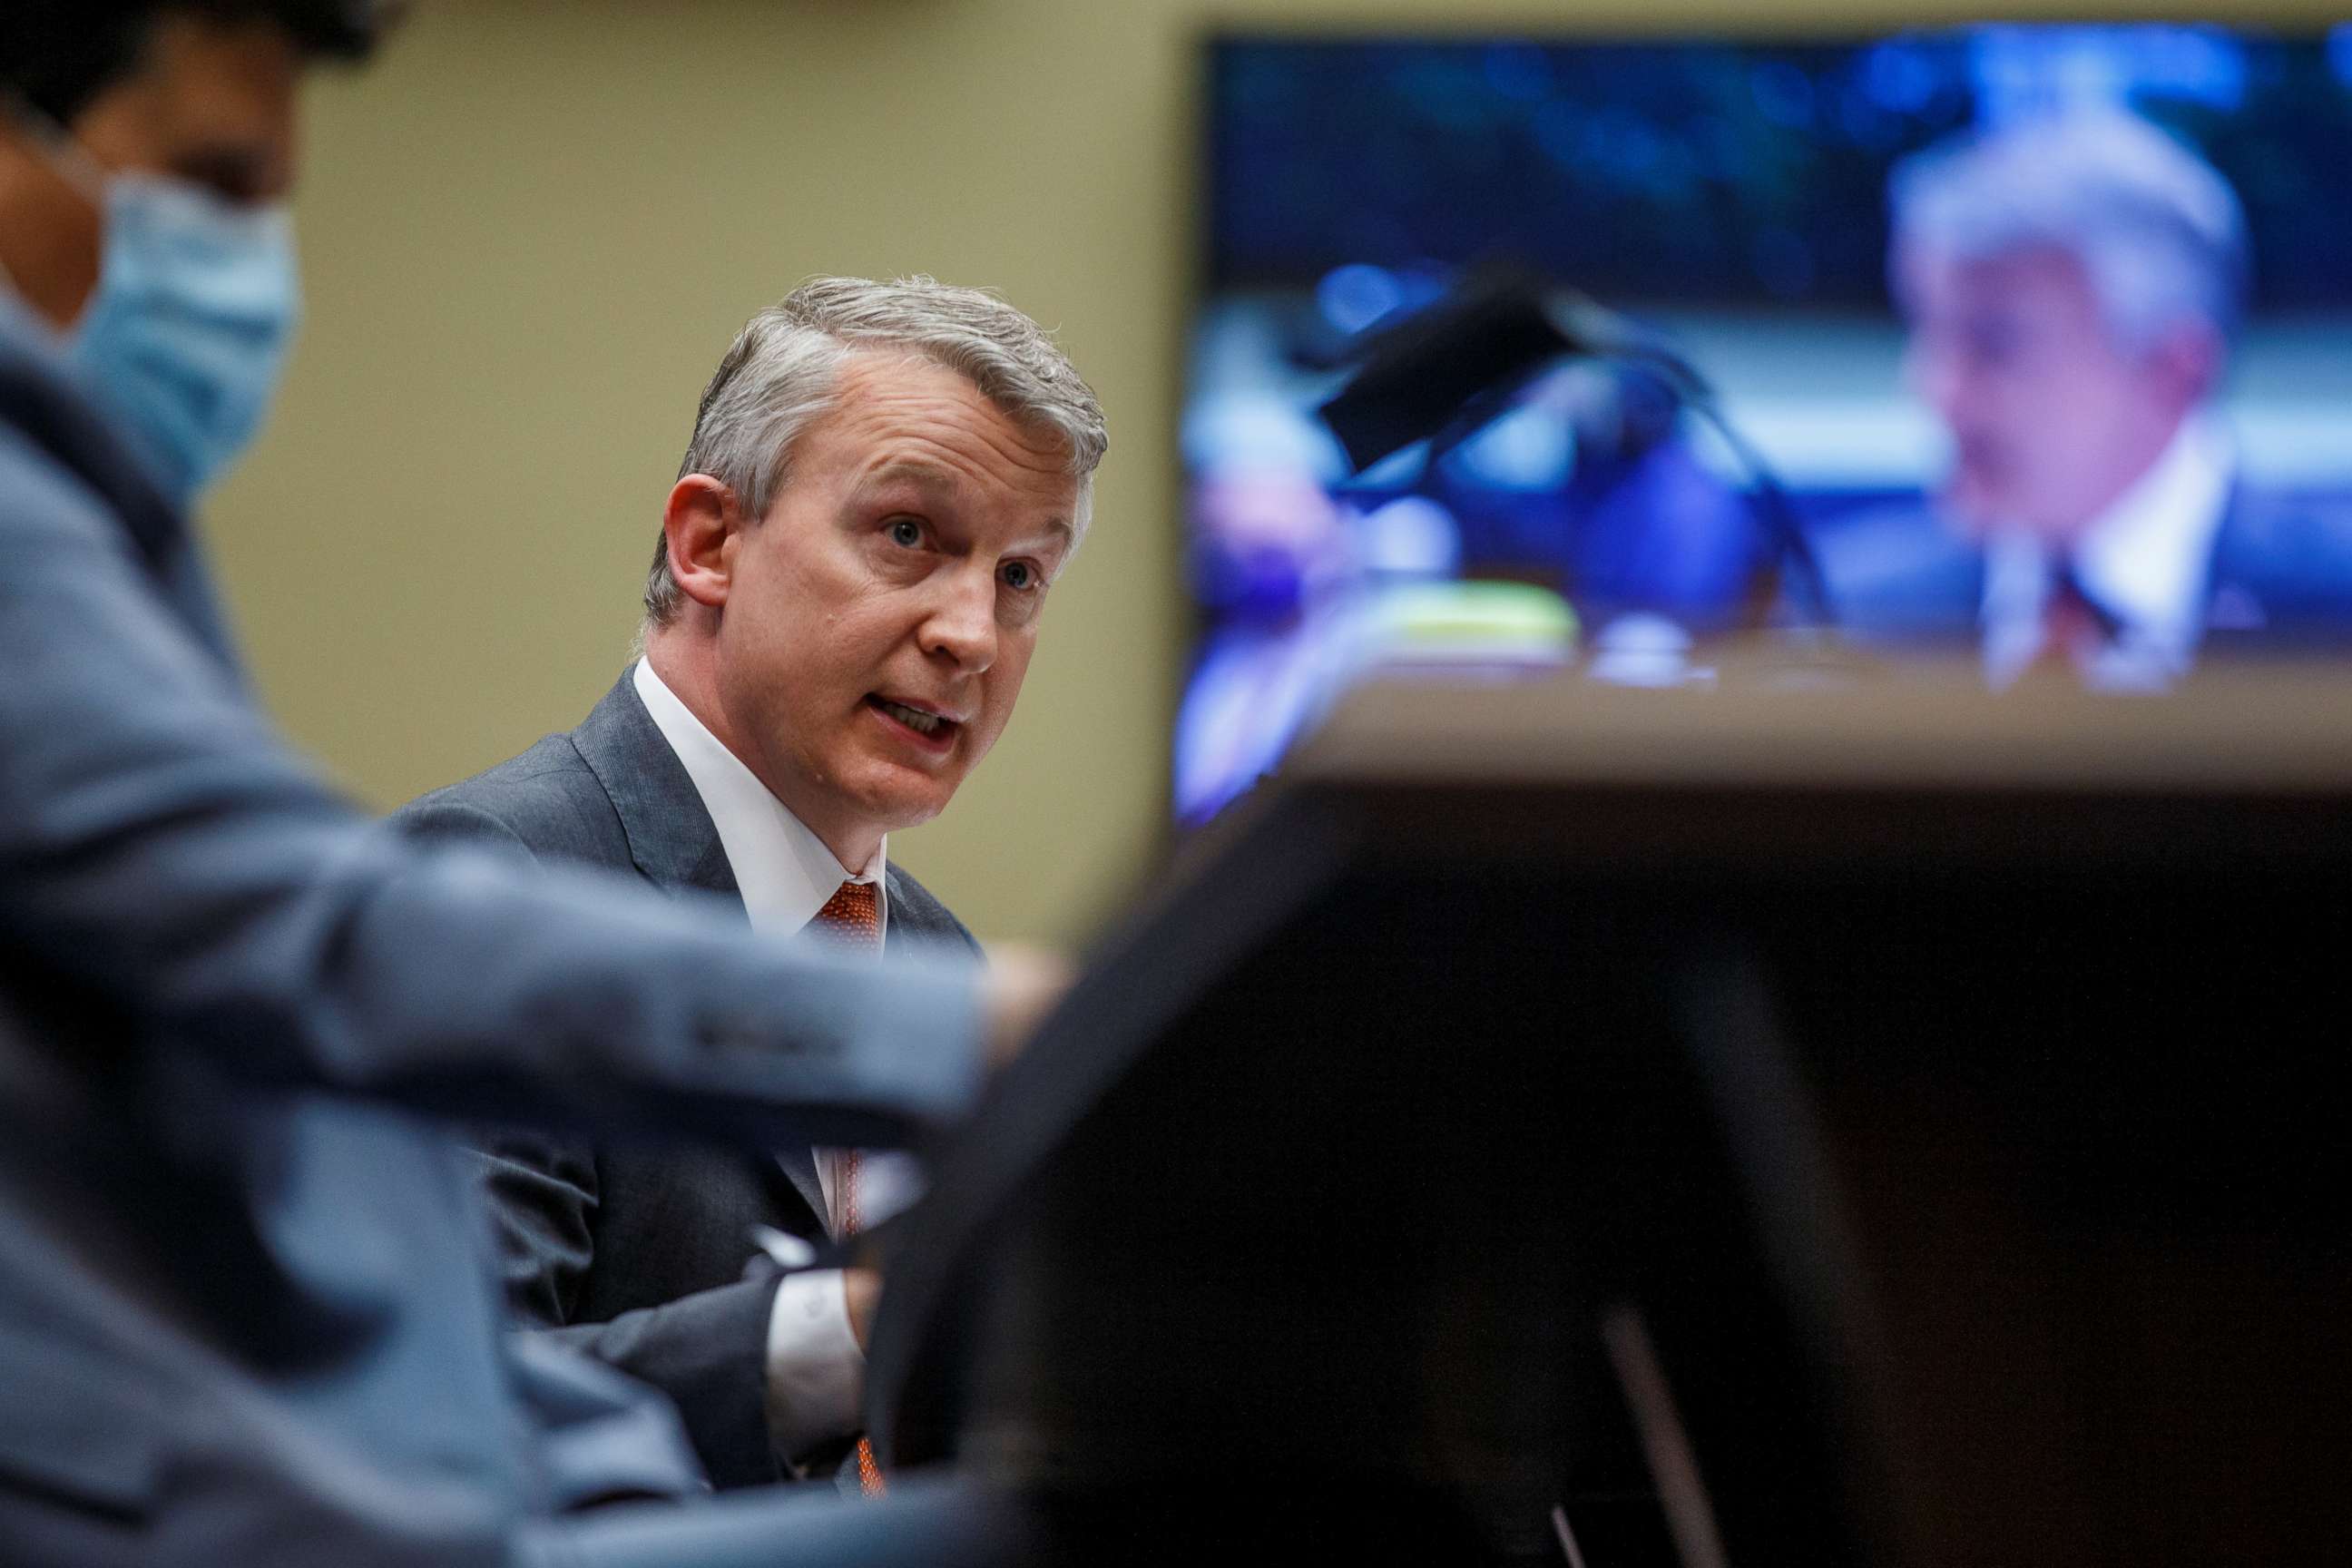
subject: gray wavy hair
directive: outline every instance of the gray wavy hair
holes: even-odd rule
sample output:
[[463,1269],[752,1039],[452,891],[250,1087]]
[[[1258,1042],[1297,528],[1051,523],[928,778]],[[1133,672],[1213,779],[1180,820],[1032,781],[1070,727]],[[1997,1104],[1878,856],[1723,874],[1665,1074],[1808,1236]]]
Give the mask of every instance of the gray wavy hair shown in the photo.
[[[693,433],[677,476],[709,475],[736,493],[750,518],[764,518],[789,479],[795,442],[807,428],[838,405],[840,370],[858,351],[894,350],[920,356],[967,377],[992,404],[1018,425],[1054,436],[1067,452],[1067,470],[1080,480],[1075,527],[1081,541],[1092,516],[1093,476],[1108,447],[1106,420],[1094,393],[1038,323],[994,294],[918,276],[887,281],[836,277],[814,278],[752,318],[736,337],[702,395]],[[667,625],[679,613],[684,597],[670,571],[667,538],[658,538],[644,590],[645,629]]]
[[2226,339],[2240,318],[2250,268],[2250,249],[2242,206],[2227,181],[2197,153],[2140,117],[2121,110],[2080,110],[2012,126],[1963,134],[1911,159],[1896,170],[1889,194],[1897,244],[1923,244],[1965,257],[1986,257],[2042,245],[2071,254],[2084,266],[2111,331],[2123,342],[2142,347],[2184,321],[2200,322]]

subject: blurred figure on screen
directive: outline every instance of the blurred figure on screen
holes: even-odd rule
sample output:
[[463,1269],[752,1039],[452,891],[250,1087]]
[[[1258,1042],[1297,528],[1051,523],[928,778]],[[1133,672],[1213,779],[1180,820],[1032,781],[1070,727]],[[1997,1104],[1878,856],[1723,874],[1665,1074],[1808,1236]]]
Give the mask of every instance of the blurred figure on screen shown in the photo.
[[2352,616],[2352,527],[2242,483],[2233,440],[2216,407],[2246,291],[2251,259],[2242,213],[2230,184],[2202,159],[2147,121],[2114,110],[2078,112],[1965,134],[1899,165],[1892,183],[1891,283],[1908,328],[1907,380],[1949,438],[1949,464],[1927,514],[1882,516],[1823,539],[1824,567],[1844,626],[1861,637],[1977,638],[1990,679],[2004,686],[2037,667],[2071,670],[2101,688],[2157,689],[2185,672],[2211,632],[2297,638],[2339,631]]
[[1327,488],[1346,472],[1345,459],[1329,434],[1288,401],[1244,392],[1208,400],[1188,416],[1182,437],[1192,484],[1192,576],[1199,601],[1214,620],[1177,721],[1175,805],[1185,820],[1204,820],[1268,770],[1336,685],[1333,640],[1318,632],[1355,572],[1345,520]]

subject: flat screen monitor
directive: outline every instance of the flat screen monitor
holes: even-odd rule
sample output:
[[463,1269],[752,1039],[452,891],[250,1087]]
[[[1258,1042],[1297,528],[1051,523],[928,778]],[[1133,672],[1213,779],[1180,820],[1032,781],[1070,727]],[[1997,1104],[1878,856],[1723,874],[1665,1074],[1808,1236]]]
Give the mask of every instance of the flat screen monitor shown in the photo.
[[[2061,673],[2095,687],[2159,690],[2237,651],[2330,647],[2352,627],[2352,26],[2297,37],[2203,25],[1997,26],[1813,43],[1223,37],[1206,48],[1202,232],[1180,433],[1196,641],[1173,750],[1176,814],[1199,822],[1247,789],[1335,697],[1369,668],[1578,667],[1598,680],[1660,684],[1705,679],[1717,638],[1810,636],[1885,662],[1966,659],[1995,686]],[[1562,355],[1361,468],[1319,412],[1378,341],[1499,267],[1541,283],[1548,310],[1660,353]]]

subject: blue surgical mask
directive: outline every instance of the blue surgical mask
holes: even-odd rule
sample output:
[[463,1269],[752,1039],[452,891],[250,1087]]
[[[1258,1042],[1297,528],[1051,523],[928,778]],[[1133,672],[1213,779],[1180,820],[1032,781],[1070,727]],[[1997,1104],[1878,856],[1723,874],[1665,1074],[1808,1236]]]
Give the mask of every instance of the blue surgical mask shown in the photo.
[[105,234],[100,280],[67,349],[100,399],[123,420],[162,488],[183,504],[194,500],[249,444],[260,427],[281,374],[299,315],[299,288],[289,215],[280,207],[243,208],[184,183],[148,175],[117,174],[104,182]]

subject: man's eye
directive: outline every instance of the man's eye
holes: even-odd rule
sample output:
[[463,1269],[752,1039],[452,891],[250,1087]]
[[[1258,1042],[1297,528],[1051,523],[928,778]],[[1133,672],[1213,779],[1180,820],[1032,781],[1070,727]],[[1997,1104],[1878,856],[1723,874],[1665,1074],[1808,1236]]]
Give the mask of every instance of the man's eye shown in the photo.
[[919,546],[922,542],[922,527],[916,520],[903,518],[894,521],[889,526],[889,536],[893,542],[904,547],[912,548]]
[[1037,574],[1028,563],[1020,562],[1007,563],[1003,569],[1003,579],[1007,585],[1018,591],[1025,591],[1036,585],[1038,581]]

